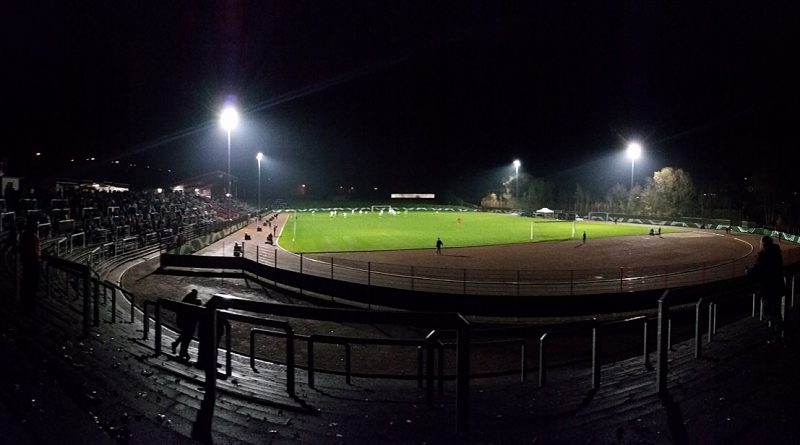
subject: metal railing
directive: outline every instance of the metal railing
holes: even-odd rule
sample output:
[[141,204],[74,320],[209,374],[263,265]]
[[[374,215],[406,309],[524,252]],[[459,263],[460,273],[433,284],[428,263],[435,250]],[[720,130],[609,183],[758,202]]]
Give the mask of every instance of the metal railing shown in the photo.
[[[473,329],[459,314],[430,314],[348,310],[301,307],[251,301],[216,295],[209,303],[209,309],[167,300],[143,303],[144,340],[148,337],[151,306],[156,324],[156,354],[161,353],[161,308],[193,311],[212,328],[205,331],[206,340],[216,337],[216,317],[221,316],[228,321],[233,320],[281,328],[287,340],[287,387],[292,382],[291,395],[294,390],[294,346],[288,346],[303,337],[294,335],[288,323],[248,316],[226,310],[235,309],[275,316],[342,322],[377,324],[384,323],[435,327],[425,339],[367,339],[317,335],[308,337],[309,345],[316,343],[384,345],[416,346],[421,355],[424,347],[429,357],[426,361],[429,392],[433,389],[433,348],[439,349],[439,382],[440,394],[443,380],[443,332],[455,330],[457,365],[457,408],[456,431],[468,431],[469,387],[470,370],[469,351],[488,337],[507,337],[483,341],[487,344],[522,344],[520,380],[526,381],[527,363],[526,339],[533,338],[539,340],[539,387],[547,385],[549,341],[553,336],[574,332],[591,332],[592,388],[596,389],[600,383],[600,355],[603,330],[616,323],[644,323],[644,365],[649,365],[648,322],[657,321],[656,358],[656,388],[659,393],[667,392],[668,361],[672,334],[672,314],[694,309],[693,326],[696,358],[701,356],[702,326],[705,322],[709,344],[718,330],[718,307],[753,297],[751,316],[756,316],[757,298],[747,280],[738,279],[725,292],[711,293],[698,289],[665,290],[658,302],[656,317],[641,316],[610,323],[600,323],[593,319],[532,327],[505,327],[490,331]],[[111,290],[112,323],[116,321],[116,291],[123,289],[93,277],[90,267],[46,255],[45,262],[48,297],[53,286],[62,285],[68,297],[73,281],[82,306],[82,326],[84,335],[88,335],[92,326],[99,326],[100,288],[106,303],[106,290]],[[206,398],[211,394],[211,407],[213,411],[216,370],[206,366]],[[789,288],[783,304],[784,309],[794,305],[796,274],[788,276]],[[229,325],[225,328],[227,352],[226,375],[231,373],[231,330]],[[313,386],[313,362],[313,351],[309,355],[309,386]],[[254,369],[254,335],[251,330],[251,365]],[[352,370],[349,365],[349,355],[346,351],[348,384]],[[210,349],[217,343],[213,340],[199,346]],[[215,349],[207,351],[209,357],[217,357]],[[418,358],[418,371],[422,366],[422,359]],[[281,334],[270,330],[271,335]]]
[[[293,254],[271,247],[262,247],[255,243],[242,242],[242,260],[265,266],[261,271],[278,269],[306,276],[379,288],[390,288],[421,292],[470,295],[557,296],[649,291],[700,285],[742,277],[746,268],[753,265],[755,259],[749,255],[713,263],[706,262],[653,266],[622,267],[572,270],[498,270],[437,268],[357,261],[315,255]],[[199,265],[197,258],[182,258],[178,255],[165,255],[164,263],[176,267],[220,267],[213,264],[206,266]],[[800,248],[784,251],[786,265],[800,262]],[[273,277],[265,276],[267,280],[273,281]],[[244,265],[235,269],[247,269]]]

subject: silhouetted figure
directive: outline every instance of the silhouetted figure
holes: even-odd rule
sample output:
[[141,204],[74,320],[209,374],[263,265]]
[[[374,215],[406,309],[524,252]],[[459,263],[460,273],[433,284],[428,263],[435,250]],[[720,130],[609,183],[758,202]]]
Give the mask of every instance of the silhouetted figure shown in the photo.
[[582,237],[582,241],[584,245],[586,242],[586,240],[587,236],[585,231],[584,230]]
[[234,244],[233,253],[235,257],[240,257],[242,253],[242,249],[238,242]]
[[783,322],[781,315],[781,300],[785,291],[785,283],[783,273],[783,262],[780,247],[775,244],[770,236],[762,236],[761,243],[762,250],[758,254],[756,264],[747,270],[747,275],[757,282],[761,298],[763,302],[764,314],[770,324],[768,338],[768,344],[779,340],[781,335]]
[[650,237],[651,236],[654,236],[655,234],[654,230],[652,227],[649,232]]
[[440,238],[437,238],[436,244],[436,253],[439,255],[441,255],[441,251],[443,244],[443,243]]
[[[189,361],[190,357],[188,352],[188,348],[193,337],[198,321],[197,317],[193,314],[184,312],[178,312],[176,318],[176,322],[179,333],[178,338],[172,342],[171,347],[174,355],[178,346],[180,346],[179,358]],[[188,303],[198,305],[202,305],[201,301],[198,297],[198,293],[197,289],[192,289],[182,300],[183,303]]]
[[662,230],[660,226],[657,231],[658,236],[660,237],[661,236],[661,232]]
[[26,222],[26,226],[19,239],[19,253],[22,269],[20,298],[23,312],[30,313],[34,312],[36,307],[36,294],[38,286],[40,271],[40,245],[37,232],[38,226],[37,221],[30,217]]

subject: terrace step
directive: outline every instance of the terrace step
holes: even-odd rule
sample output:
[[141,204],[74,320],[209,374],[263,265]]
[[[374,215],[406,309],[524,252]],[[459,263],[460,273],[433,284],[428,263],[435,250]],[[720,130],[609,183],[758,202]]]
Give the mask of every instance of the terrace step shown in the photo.
[[[220,381],[214,421],[214,442],[241,444],[272,442],[334,443],[347,442],[408,442],[461,443],[468,439],[472,443],[505,441],[546,443],[567,442],[613,442],[623,430],[626,440],[670,444],[684,436],[668,419],[676,417],[674,406],[667,406],[655,393],[655,373],[644,368],[641,355],[603,365],[600,388],[592,394],[589,369],[581,364],[563,363],[548,373],[548,385],[537,389],[535,372],[529,373],[529,382],[521,383],[515,375],[472,379],[470,421],[477,431],[464,438],[453,434],[455,415],[455,382],[446,381],[444,395],[435,395],[431,407],[427,403],[425,392],[414,380],[353,377],[351,385],[346,384],[344,376],[317,371],[315,388],[308,387],[306,370],[296,370],[296,398],[287,395],[284,365],[258,361],[258,373],[253,372],[246,357],[234,355],[233,375]],[[202,399],[202,372],[167,355],[154,356],[151,340],[143,343],[140,319],[133,323],[101,323],[88,338],[81,338],[81,318],[77,299],[60,296],[42,301],[41,310],[34,316],[19,317],[11,304],[2,304],[0,314],[16,349],[25,353],[15,359],[28,364],[21,369],[42,368],[45,376],[56,374],[55,387],[79,412],[92,412],[106,431],[132,432],[132,443],[190,443],[189,436]],[[671,395],[676,404],[688,403],[691,416],[701,417],[692,401],[714,401],[717,394],[703,390],[703,383],[739,377],[728,368],[763,349],[764,323],[747,318],[721,328],[712,345],[703,344],[703,359],[693,359],[693,341],[674,343],[668,376]],[[15,404],[0,403],[0,413],[21,409]],[[166,330],[163,342],[166,351],[174,335]],[[82,418],[89,429],[97,427],[89,414]],[[102,319],[109,320],[107,303],[103,308]],[[118,303],[119,320],[128,320],[122,312]],[[6,282],[3,295],[12,295]],[[23,393],[34,390],[24,385]],[[196,357],[194,344],[189,353]]]

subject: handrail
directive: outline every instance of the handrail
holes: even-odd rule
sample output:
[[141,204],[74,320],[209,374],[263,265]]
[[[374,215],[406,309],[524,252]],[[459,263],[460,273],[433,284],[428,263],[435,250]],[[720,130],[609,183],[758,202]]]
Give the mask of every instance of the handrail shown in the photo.
[[[81,313],[82,315],[82,332],[84,337],[88,337],[90,332],[91,304],[92,304],[90,291],[91,269],[86,265],[65,260],[55,256],[44,254],[43,259],[45,264],[47,279],[47,294],[50,295],[51,280],[49,278],[51,268],[55,268],[72,275],[81,280],[83,285],[79,295],[81,297],[82,305]],[[97,313],[98,299],[94,299],[95,308],[94,327],[99,325]]]
[[582,331],[588,328],[592,329],[592,389],[595,390],[599,387],[600,371],[598,351],[599,347],[598,340],[598,324],[596,318],[587,320],[583,320],[566,323],[563,328],[546,330],[539,338],[539,378],[538,387],[541,388],[545,386],[546,380],[546,351],[547,339],[555,335],[559,335],[577,330]]
[[345,346],[346,355],[345,360],[345,369],[346,383],[351,385],[351,345],[373,345],[396,346],[425,347],[428,343],[428,339],[398,338],[377,338],[355,337],[314,334],[308,336],[308,359],[309,363],[308,368],[308,386],[314,387],[314,344],[319,343],[332,344]]
[[[201,332],[200,348],[205,348],[206,357],[214,357],[213,341],[216,334],[216,318],[218,309],[232,309],[287,317],[370,324],[374,323],[403,324],[411,326],[450,327],[458,330],[459,338],[457,354],[458,358],[456,431],[468,432],[469,404],[469,324],[460,314],[436,313],[417,313],[353,310],[310,307],[303,307],[243,299],[227,295],[215,294],[206,304],[205,321],[210,328]],[[192,435],[194,439],[206,440],[210,438],[214,407],[216,402],[216,370],[212,359],[203,364],[205,371],[205,390],[202,404]]]
[[[282,322],[274,320],[269,320],[276,327],[284,329],[283,333],[286,339],[286,365],[287,393],[291,396],[295,396],[295,368],[294,345],[295,336],[294,331],[290,324],[286,322]],[[263,329],[253,328],[250,331],[250,362],[252,370],[257,373],[255,353],[255,338],[256,334],[272,335],[276,332]]]

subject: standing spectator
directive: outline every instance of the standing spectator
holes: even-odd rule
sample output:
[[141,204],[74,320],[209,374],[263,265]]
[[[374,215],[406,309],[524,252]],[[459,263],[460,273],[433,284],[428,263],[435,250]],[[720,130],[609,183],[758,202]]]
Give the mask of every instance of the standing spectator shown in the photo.
[[763,236],[761,240],[761,250],[758,254],[756,264],[747,270],[747,275],[753,279],[758,285],[761,298],[763,302],[764,314],[769,323],[768,343],[773,343],[779,340],[782,332],[781,300],[785,291],[785,285],[783,273],[783,264],[780,246],[776,245],[771,237]]
[[34,313],[36,306],[36,294],[38,286],[40,271],[40,244],[37,232],[38,226],[37,221],[32,218],[28,218],[26,222],[26,227],[20,236],[19,245],[19,255],[22,267],[21,288],[21,304],[24,313]]
[[[180,344],[179,358],[189,361],[190,357],[188,351],[189,345],[192,339],[198,322],[197,317],[190,313],[178,312],[176,319],[176,323],[179,331],[179,336],[171,345],[172,353],[176,355],[176,349]],[[183,303],[202,305],[201,301],[198,297],[198,293],[197,289],[192,289],[182,300]]]
[[436,247],[436,251],[437,255],[441,255],[441,251],[443,244],[442,240],[439,238],[438,237],[435,245]]
[[582,241],[584,245],[586,242],[587,236],[585,231],[584,231],[582,237]]

